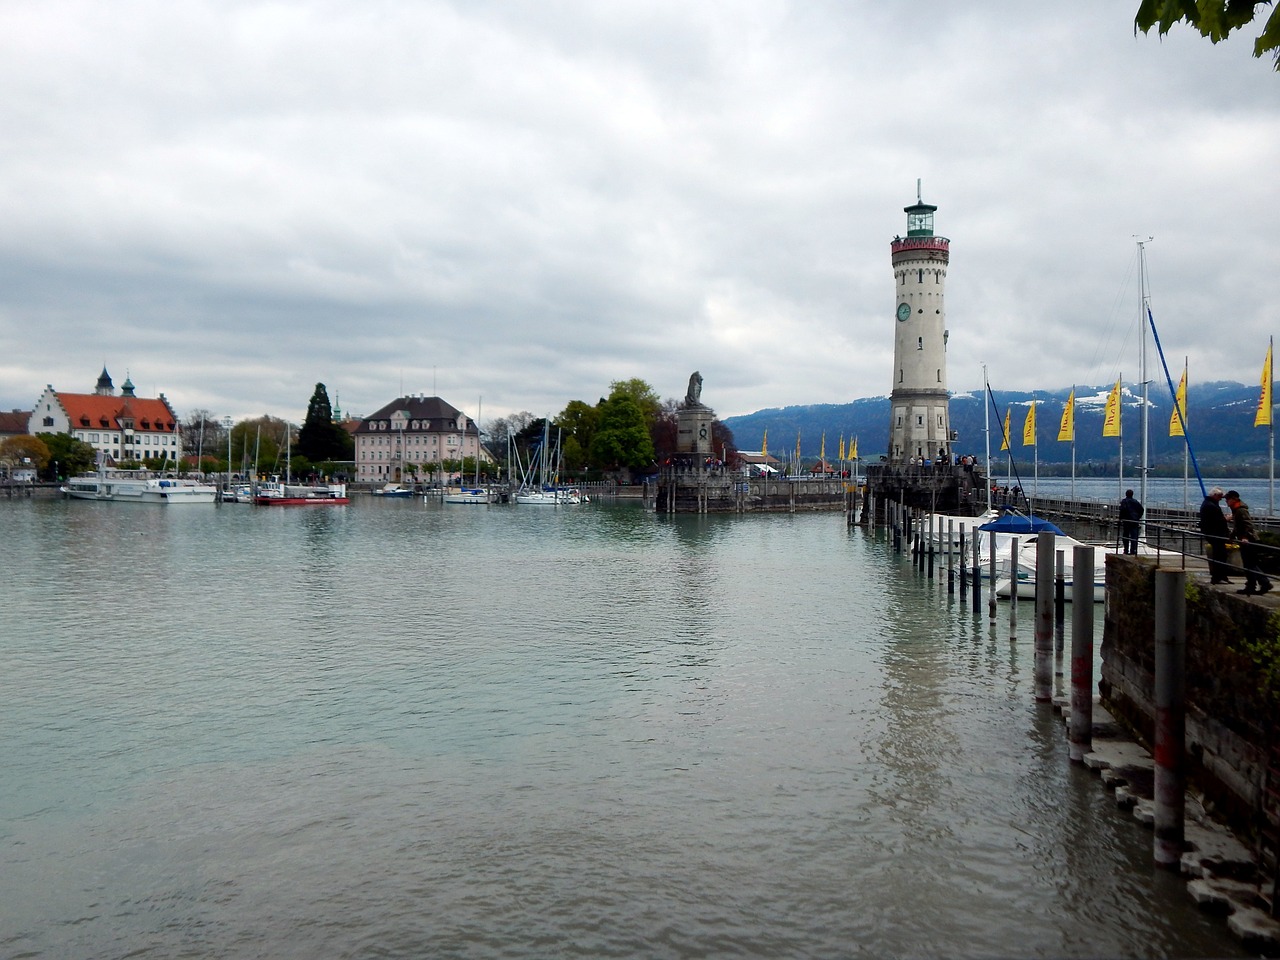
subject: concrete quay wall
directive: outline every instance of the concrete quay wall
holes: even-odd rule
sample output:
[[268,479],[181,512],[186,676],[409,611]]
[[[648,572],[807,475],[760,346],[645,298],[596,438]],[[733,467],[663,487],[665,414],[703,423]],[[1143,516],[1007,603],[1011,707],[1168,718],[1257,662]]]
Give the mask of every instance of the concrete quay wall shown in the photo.
[[[1189,776],[1219,816],[1243,836],[1254,836],[1266,821],[1268,757],[1280,733],[1280,606],[1274,598],[1236,596],[1233,585],[1221,589],[1208,584],[1206,576],[1194,575],[1187,580],[1185,672],[1186,722],[1186,762]],[[1155,694],[1154,585],[1157,566],[1151,559],[1114,555],[1107,557],[1107,596],[1099,688],[1103,705],[1149,747],[1154,742],[1156,722]]]

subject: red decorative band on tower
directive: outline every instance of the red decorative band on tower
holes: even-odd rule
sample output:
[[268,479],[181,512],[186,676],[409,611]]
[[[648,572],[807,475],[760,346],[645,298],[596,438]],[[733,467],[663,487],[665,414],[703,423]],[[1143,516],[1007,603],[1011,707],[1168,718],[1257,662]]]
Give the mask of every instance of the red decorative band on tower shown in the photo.
[[949,264],[949,238],[933,236],[918,236],[916,237],[898,237],[893,240],[891,246],[893,263],[897,264],[900,260],[907,259],[939,260]]

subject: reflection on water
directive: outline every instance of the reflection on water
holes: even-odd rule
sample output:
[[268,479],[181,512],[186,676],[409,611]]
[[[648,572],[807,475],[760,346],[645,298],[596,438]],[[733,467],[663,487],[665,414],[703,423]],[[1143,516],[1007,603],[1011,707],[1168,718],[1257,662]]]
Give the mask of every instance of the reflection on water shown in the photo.
[[829,516],[662,518],[632,507],[468,509],[373,499],[326,510],[164,509],[56,502],[0,508],[0,534],[25,577],[11,582],[0,615],[5,670],[0,686],[1,945],[9,956],[585,955],[589,956],[1242,956],[1221,923],[1195,912],[1182,886],[1150,869],[1150,835],[1116,810],[1092,775],[1070,768],[1060,724],[1031,700],[1029,615],[1020,638],[970,612],[877,541]]

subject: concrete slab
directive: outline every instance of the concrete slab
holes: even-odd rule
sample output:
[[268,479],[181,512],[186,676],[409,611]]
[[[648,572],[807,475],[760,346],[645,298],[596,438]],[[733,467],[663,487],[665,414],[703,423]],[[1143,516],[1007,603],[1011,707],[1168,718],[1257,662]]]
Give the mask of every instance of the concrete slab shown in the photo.
[[[1188,891],[1200,908],[1226,916],[1228,928],[1247,948],[1268,956],[1280,956],[1280,920],[1270,917],[1260,896],[1257,865],[1250,849],[1222,825],[1209,817],[1198,794],[1189,791],[1185,801],[1184,835],[1187,848],[1180,861],[1181,873],[1189,878]],[[1086,768],[1099,772],[1099,778],[1108,789],[1113,789],[1117,806],[1131,810],[1135,820],[1151,828],[1154,823],[1154,761],[1147,749],[1129,738],[1102,705],[1095,703],[1093,710],[1094,732],[1091,752],[1083,757]],[[1069,725],[1070,704],[1060,697],[1052,704]],[[1275,604],[1274,593],[1250,599]]]

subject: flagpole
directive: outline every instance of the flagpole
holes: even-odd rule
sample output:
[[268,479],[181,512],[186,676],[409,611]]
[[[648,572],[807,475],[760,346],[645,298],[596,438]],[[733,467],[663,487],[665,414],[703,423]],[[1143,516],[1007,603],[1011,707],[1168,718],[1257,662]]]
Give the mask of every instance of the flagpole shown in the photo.
[[[1189,510],[1190,506],[1189,485],[1189,447],[1184,436],[1184,509]],[[1189,358],[1184,355],[1184,370],[1183,381],[1186,382],[1189,368]],[[1185,410],[1177,410],[1174,414],[1181,416],[1185,419]],[[1178,399],[1175,396],[1175,405]],[[1185,434],[1185,423],[1183,429]]]
[[984,414],[984,428],[986,447],[985,457],[986,461],[985,482],[987,497],[987,509],[989,513],[993,509],[992,496],[991,456],[989,385],[987,371],[987,366],[983,363],[984,385],[984,396],[983,400]]
[[[1033,441],[1034,467],[1033,490],[1033,494],[1038,500],[1038,418],[1033,420]],[[1035,401],[1033,398],[1032,403],[1033,417],[1035,409]]]
[[[1141,427],[1141,449],[1139,487],[1139,500],[1145,505],[1147,498],[1147,478],[1149,459],[1149,410],[1148,397],[1149,389],[1147,373],[1147,340],[1146,317],[1149,297],[1146,282],[1145,241],[1139,241],[1140,273],[1140,372],[1142,408]],[[1140,537],[1145,541],[1146,537],[1146,523],[1142,521]]]
[[1118,474],[1118,498],[1123,497],[1124,484],[1123,473],[1123,431],[1122,374],[1121,374],[1118,382],[1122,385],[1117,396],[1117,420],[1119,451]]

